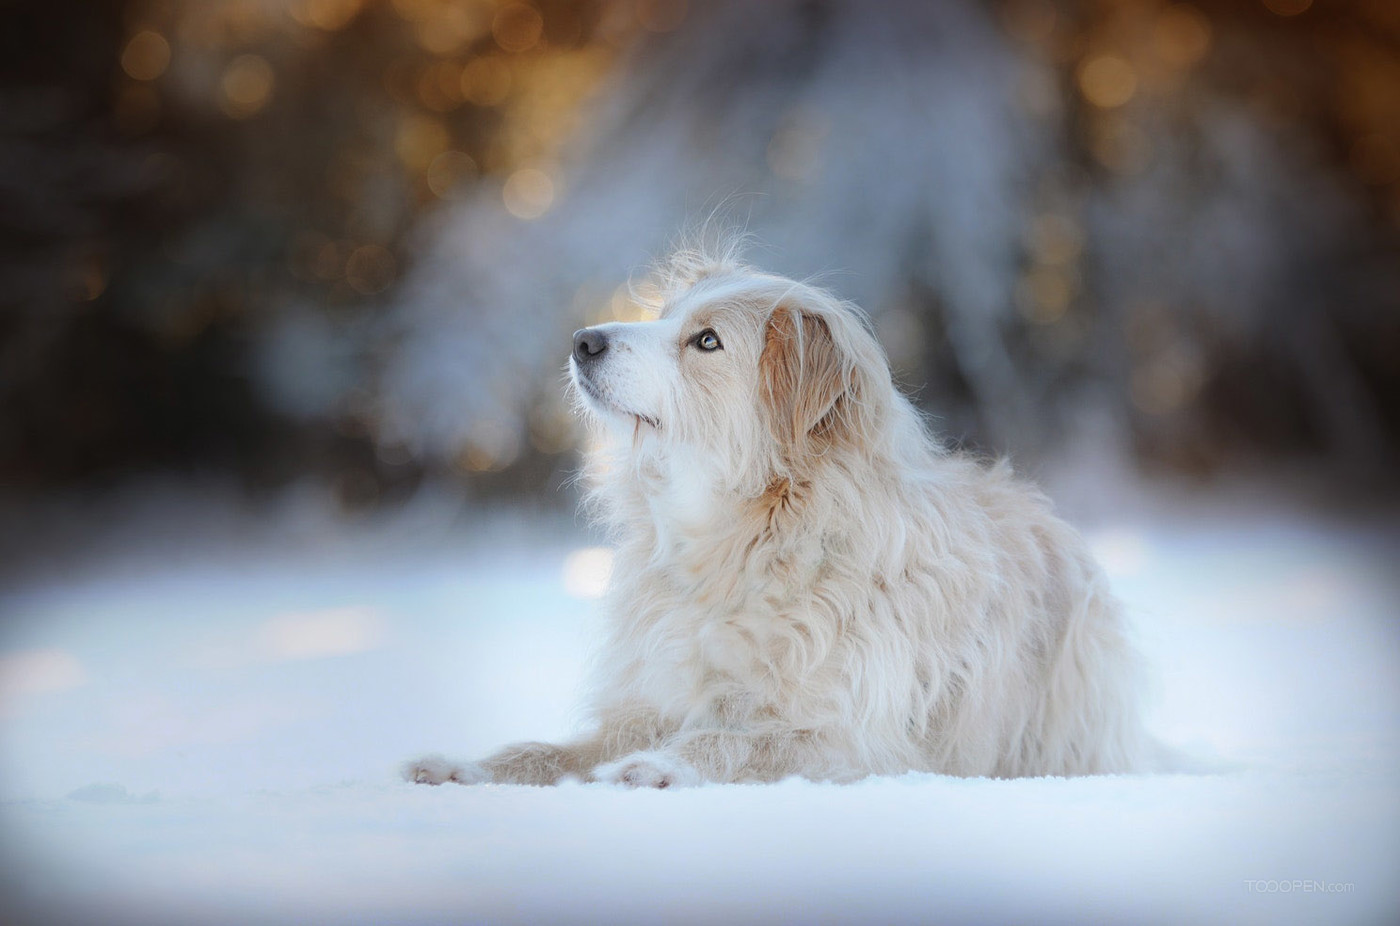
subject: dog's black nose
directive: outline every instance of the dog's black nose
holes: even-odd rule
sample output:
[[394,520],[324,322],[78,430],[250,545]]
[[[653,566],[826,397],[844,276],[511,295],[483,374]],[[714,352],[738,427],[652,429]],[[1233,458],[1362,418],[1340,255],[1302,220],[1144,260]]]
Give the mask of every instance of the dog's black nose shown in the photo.
[[573,336],[573,356],[578,363],[584,364],[597,359],[607,348],[607,337],[605,333],[595,328],[585,328],[575,332]]

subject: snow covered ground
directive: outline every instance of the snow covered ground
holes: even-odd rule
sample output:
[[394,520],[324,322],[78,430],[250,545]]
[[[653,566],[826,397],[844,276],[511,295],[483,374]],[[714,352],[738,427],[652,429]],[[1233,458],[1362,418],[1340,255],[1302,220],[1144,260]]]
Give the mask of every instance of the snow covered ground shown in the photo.
[[1116,922],[1393,922],[1400,918],[1400,630],[1395,518],[1339,521],[1296,508],[1230,503],[1220,496],[1141,505],[1090,518],[1087,531],[1136,617],[1159,680],[1152,725],[1165,739],[1230,766],[1217,774],[1001,781],[914,775],[834,787],[803,782],[642,793],[578,784],[556,788],[411,786],[396,779],[397,763],[428,750],[472,757],[512,739],[556,737],[569,731],[607,559],[569,519],[507,511],[473,517],[432,498],[390,518],[335,522],[314,505],[286,504],[264,517],[188,505],[117,515],[79,559],[41,560],[0,592],[0,919],[39,922],[689,923]]

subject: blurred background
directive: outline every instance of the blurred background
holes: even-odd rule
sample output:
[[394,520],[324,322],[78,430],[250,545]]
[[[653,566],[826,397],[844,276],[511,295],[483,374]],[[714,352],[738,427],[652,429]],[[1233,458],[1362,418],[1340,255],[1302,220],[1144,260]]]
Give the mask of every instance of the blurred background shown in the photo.
[[559,376],[573,328],[635,314],[625,286],[684,229],[715,213],[756,235],[755,263],[826,284],[871,312],[898,374],[951,440],[1034,466],[1085,445],[1151,472],[1198,477],[1285,470],[1368,498],[1394,490],[1400,378],[1400,6],[1388,0],[1198,0],[1013,0],[714,2],[675,0],[84,0],[80,3],[10,1],[0,50],[0,485],[17,511],[52,493],[101,491],[136,480],[215,478],[253,496],[311,478],[349,512],[396,504],[430,482],[479,498],[525,498],[567,508],[576,441]]
[[[1359,885],[1315,920],[1395,922],[1400,822],[1400,507],[1400,2],[1379,0],[0,0],[0,908],[5,922],[305,922],[316,911],[409,922],[549,921],[615,885],[669,877],[660,838],[721,828],[728,865],[700,888],[602,921],[691,918],[700,896],[742,905],[783,883],[860,921],[931,892],[1082,921],[1081,896],[1106,896],[1103,920],[1265,921],[1240,879],[1316,877]],[[743,799],[793,811],[802,826],[729,830],[736,791],[701,791],[666,825],[619,793],[414,789],[396,780],[395,763],[430,750],[471,758],[513,739],[564,736],[571,728],[611,553],[575,515],[579,433],[565,402],[562,370],[575,327],[640,315],[627,286],[683,232],[707,221],[752,232],[754,264],[825,285],[869,310],[898,378],[953,444],[1012,457],[1082,529],[1134,619],[1162,687],[1152,729],[1187,750],[1249,765],[1239,776],[978,787],[1008,826],[975,812],[949,838],[946,781],[922,781],[923,809],[862,813],[881,783]],[[771,840],[845,814],[853,838],[812,838],[836,860],[825,869]],[[1043,887],[1003,878],[1041,850],[1022,824],[1059,815]],[[583,845],[595,868],[548,861]],[[909,871],[904,895],[883,891],[886,871]],[[1306,921],[1301,904],[1265,920]]]

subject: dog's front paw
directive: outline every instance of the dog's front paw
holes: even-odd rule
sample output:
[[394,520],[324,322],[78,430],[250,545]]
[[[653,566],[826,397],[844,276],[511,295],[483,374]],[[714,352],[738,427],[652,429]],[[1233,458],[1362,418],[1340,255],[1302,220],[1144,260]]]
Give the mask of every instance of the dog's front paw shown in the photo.
[[611,763],[597,767],[592,774],[596,780],[633,788],[652,788],[685,787],[699,785],[702,781],[700,774],[693,766],[663,752],[637,752]]
[[489,774],[477,763],[454,763],[440,756],[433,755],[405,763],[401,771],[405,780],[415,783],[438,785],[448,782],[466,785],[483,783],[490,779]]

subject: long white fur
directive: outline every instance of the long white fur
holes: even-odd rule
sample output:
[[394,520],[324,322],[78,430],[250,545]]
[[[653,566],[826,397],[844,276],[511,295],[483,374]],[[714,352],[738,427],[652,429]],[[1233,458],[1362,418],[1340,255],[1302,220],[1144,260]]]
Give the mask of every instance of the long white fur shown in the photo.
[[[410,780],[549,784],[566,777],[652,787],[801,777],[837,781],[917,770],[964,776],[1076,775],[1141,770],[1156,751],[1139,724],[1137,662],[1119,609],[1078,534],[1054,515],[1046,498],[1000,463],[988,465],[941,447],[893,384],[885,357],[859,310],[818,288],[753,270],[730,252],[681,251],[660,272],[658,320],[601,326],[610,346],[586,373],[570,362],[581,405],[603,437],[586,470],[593,510],[614,531],[617,551],[606,605],[609,633],[595,672],[591,733],[565,744],[524,743],[470,765],[427,759],[405,767]],[[717,333],[723,349],[702,352],[691,339],[706,326]]]

